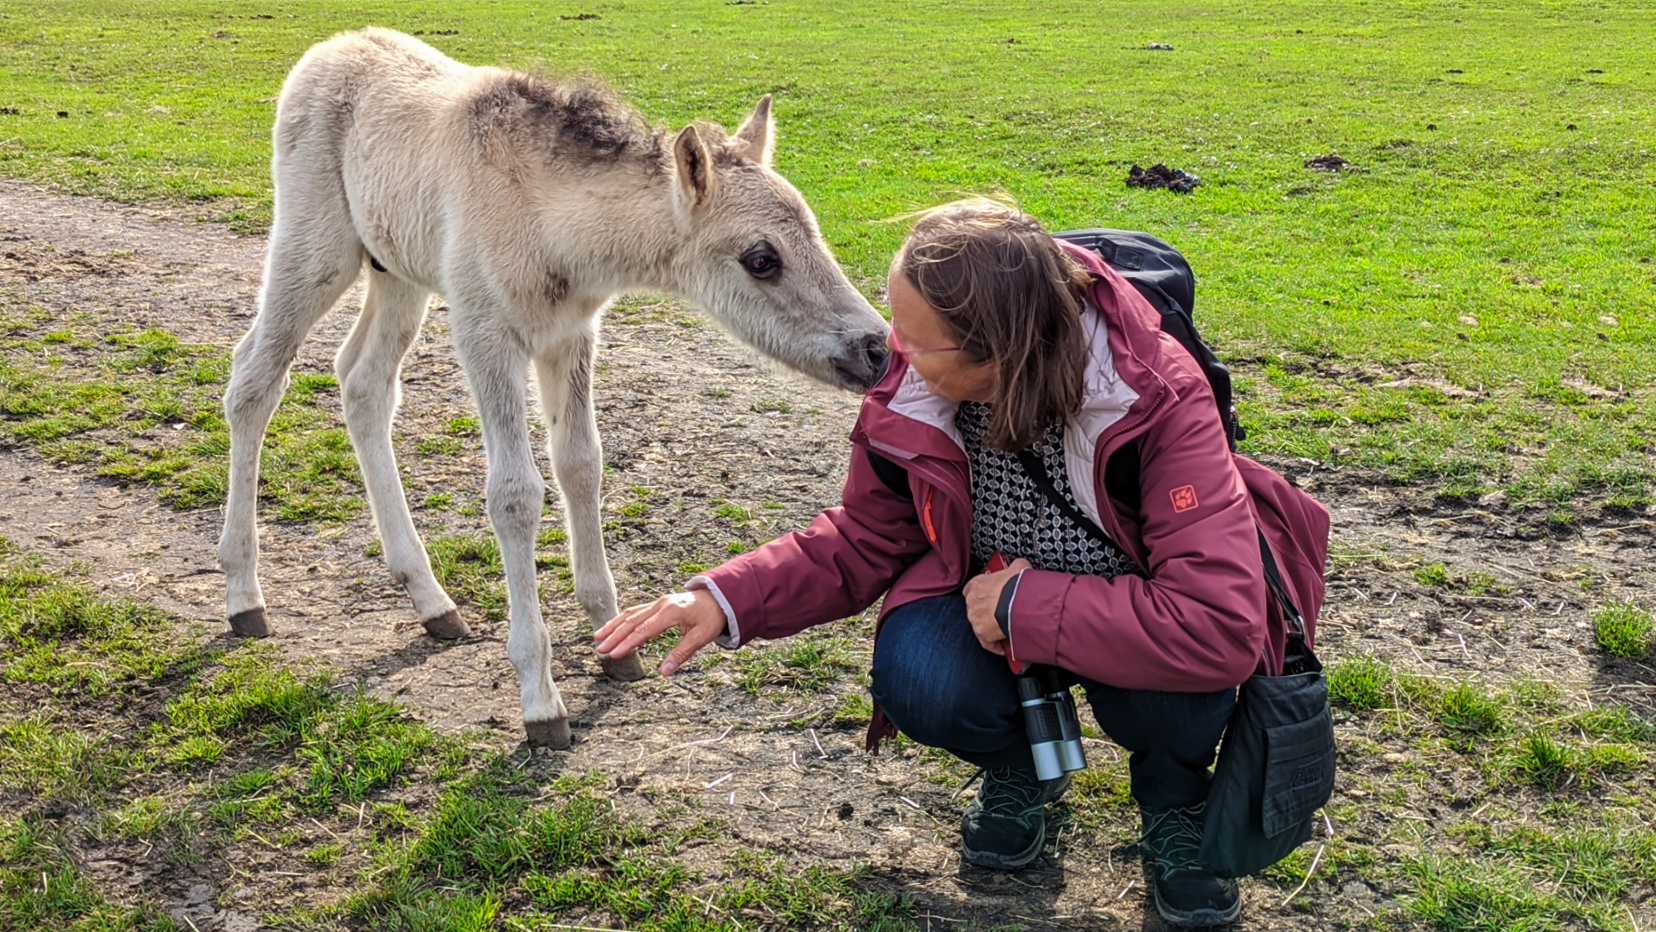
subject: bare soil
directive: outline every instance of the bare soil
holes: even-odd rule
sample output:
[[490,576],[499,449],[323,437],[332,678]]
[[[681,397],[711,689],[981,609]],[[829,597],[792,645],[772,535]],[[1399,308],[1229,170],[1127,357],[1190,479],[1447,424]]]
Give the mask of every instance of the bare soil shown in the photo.
[[[846,676],[834,692],[755,697],[733,684],[728,661],[674,677],[621,685],[602,678],[577,605],[543,572],[543,598],[557,647],[553,669],[575,718],[576,746],[537,761],[556,770],[602,773],[638,806],[650,787],[689,797],[728,827],[696,860],[711,865],[736,848],[776,851],[841,867],[867,862],[880,880],[914,899],[927,929],[997,927],[1104,929],[1161,927],[1143,907],[1140,868],[1119,843],[1135,830],[1124,818],[1107,839],[1063,835],[1031,869],[1005,876],[961,864],[956,827],[961,801],[911,754],[864,755],[861,726],[834,723],[830,711],[862,680]],[[1651,601],[1652,518],[1629,515],[1540,537],[1478,507],[1431,503],[1320,463],[1274,462],[1334,511],[1336,559],[1317,645],[1326,659],[1372,652],[1419,673],[1497,681],[1533,676],[1652,711],[1656,671],[1639,662],[1604,663],[1592,640],[1591,610],[1616,599]],[[682,562],[717,563],[731,541],[750,545],[803,522],[837,499],[857,399],[778,371],[676,302],[616,311],[605,324],[596,397],[607,462],[606,500],[617,509],[648,487],[645,512],[612,523],[609,548],[624,604],[646,600],[680,583]],[[35,306],[165,329],[193,342],[232,346],[252,320],[264,244],[169,207],[117,205],[0,182],[0,284]],[[366,513],[341,526],[264,524],[261,571],[279,646],[296,656],[319,659],[444,729],[482,729],[482,740],[511,746],[521,739],[514,672],[504,656],[505,623],[469,617],[475,635],[452,645],[424,637],[402,594],[370,551],[373,524]],[[174,511],[141,486],[121,486],[16,449],[0,451],[0,534],[35,550],[90,563],[96,584],[220,631],[223,581],[215,563],[217,510]],[[473,439],[458,453],[421,455],[416,444],[472,409],[437,306],[407,364],[398,445],[411,501],[447,492],[455,509],[418,508],[415,519],[427,534],[484,531],[482,449]],[[133,846],[101,855],[94,874],[150,892],[201,930],[257,928],[256,914],[274,899],[326,897],[320,877],[257,885],[243,865],[212,858],[187,868],[158,865]],[[1245,884],[1246,929],[1337,927],[1394,907],[1399,890],[1313,882],[1293,909],[1281,908],[1284,890],[1256,880]],[[322,322],[299,361],[299,370],[327,372],[361,295],[354,291]],[[1410,571],[1436,561],[1455,574],[1487,573],[1500,587],[1480,591],[1419,585]],[[1446,779],[1417,803],[1421,818],[1465,796]],[[1360,775],[1383,776],[1395,761],[1346,760],[1341,793]],[[714,513],[721,499],[747,506],[755,518],[744,527]],[[1102,740],[1090,752],[1104,766],[1124,766]],[[1374,836],[1384,825],[1334,825],[1335,832]]]

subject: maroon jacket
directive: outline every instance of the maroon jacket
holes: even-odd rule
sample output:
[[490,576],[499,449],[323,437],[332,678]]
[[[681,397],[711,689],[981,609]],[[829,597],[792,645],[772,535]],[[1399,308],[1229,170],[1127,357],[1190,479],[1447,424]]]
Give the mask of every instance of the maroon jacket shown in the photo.
[[[1265,467],[1231,454],[1206,377],[1177,341],[1162,332],[1158,312],[1092,253],[1066,245],[1096,276],[1084,322],[1091,356],[1082,410],[1066,426],[1066,466],[1078,506],[1126,550],[1147,574],[1111,578],[1032,570],[1022,573],[1010,613],[1010,646],[1019,660],[1053,664],[1099,682],[1130,689],[1210,691],[1242,683],[1266,659],[1273,670],[1281,658],[1282,626],[1269,624],[1255,514],[1256,503],[1283,533],[1304,532],[1316,542],[1307,556],[1263,522],[1305,616],[1314,620],[1321,603],[1320,579],[1328,529],[1327,511]],[[854,447],[841,505],[826,510],[809,525],[710,570],[691,584],[711,588],[731,620],[726,645],[787,636],[817,624],[858,614],[885,593],[882,615],[915,600],[960,591],[969,571],[972,507],[966,455],[952,421],[956,404],[931,393],[899,356],[866,398],[851,437]],[[1131,511],[1107,495],[1104,466],[1112,454],[1139,440],[1141,504]],[[870,451],[907,471],[908,495],[877,475]],[[1299,564],[1315,562],[1316,586],[1294,585]],[[879,712],[870,735],[886,730]]]

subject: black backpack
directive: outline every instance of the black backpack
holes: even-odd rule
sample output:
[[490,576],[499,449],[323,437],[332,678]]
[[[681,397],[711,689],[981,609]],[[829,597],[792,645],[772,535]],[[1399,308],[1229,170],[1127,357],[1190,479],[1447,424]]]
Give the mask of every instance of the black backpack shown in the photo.
[[1177,339],[1202,368],[1213,391],[1222,423],[1233,451],[1247,432],[1238,422],[1228,369],[1201,339],[1193,323],[1194,275],[1186,259],[1165,241],[1146,233],[1108,229],[1092,229],[1057,233],[1056,237],[1093,251],[1136,288],[1160,314],[1162,329]]

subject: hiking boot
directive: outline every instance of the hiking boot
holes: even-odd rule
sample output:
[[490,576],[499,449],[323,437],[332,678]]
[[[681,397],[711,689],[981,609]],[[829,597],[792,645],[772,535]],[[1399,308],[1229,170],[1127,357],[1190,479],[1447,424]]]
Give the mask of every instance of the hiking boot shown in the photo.
[[977,796],[961,817],[964,859],[977,866],[1002,870],[1012,870],[1025,866],[1037,857],[1044,843],[1046,804],[1059,798],[1071,786],[1070,774],[1043,783],[1028,771],[1010,768],[980,770],[983,781]]
[[1140,845],[1153,877],[1152,894],[1157,911],[1168,924],[1180,927],[1223,925],[1234,921],[1240,913],[1239,887],[1236,881],[1217,877],[1203,870],[1198,863],[1205,802],[1191,807],[1155,810],[1141,809],[1144,830]]

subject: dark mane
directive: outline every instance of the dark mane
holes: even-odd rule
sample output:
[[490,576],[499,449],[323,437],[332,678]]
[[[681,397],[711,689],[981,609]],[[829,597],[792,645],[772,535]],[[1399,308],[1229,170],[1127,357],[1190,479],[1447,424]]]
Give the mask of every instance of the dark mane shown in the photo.
[[569,161],[608,162],[629,159],[660,161],[664,156],[663,133],[650,127],[634,109],[600,81],[585,77],[567,82],[555,82],[532,75],[512,73],[483,90],[471,102],[470,113],[473,135],[479,137],[501,132],[531,144],[538,150]]

